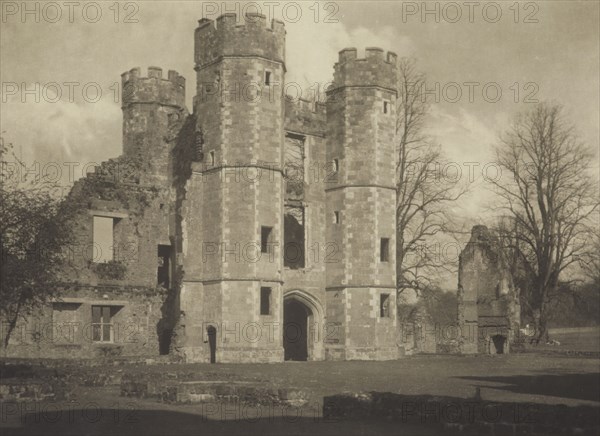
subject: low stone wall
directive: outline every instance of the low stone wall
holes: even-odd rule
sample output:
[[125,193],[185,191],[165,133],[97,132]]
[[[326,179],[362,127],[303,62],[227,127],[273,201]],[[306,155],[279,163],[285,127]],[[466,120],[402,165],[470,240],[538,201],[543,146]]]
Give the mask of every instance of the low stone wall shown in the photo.
[[55,360],[47,359],[41,360],[12,359],[0,363],[0,401],[16,402],[52,400],[68,400],[71,396],[71,392],[78,386],[98,387],[111,386],[120,386],[124,370],[118,366],[134,363],[130,360],[124,359],[111,362],[86,360]]
[[305,390],[297,388],[279,388],[260,381],[228,380],[197,380],[198,374],[167,373],[162,376],[155,374],[139,374],[124,374],[121,380],[121,396],[143,398],[153,398],[159,401],[169,403],[231,402],[256,405],[265,405],[282,404],[294,406],[300,406],[308,403],[309,395]]
[[600,434],[600,408],[587,406],[573,407],[532,403],[507,403],[449,397],[415,396],[386,393],[370,392],[341,394],[324,398],[323,411],[324,418],[352,420],[372,419],[393,421],[405,424],[439,425],[442,432],[452,434],[505,435],[547,435],[551,434],[578,435],[593,435]]
[[9,380],[3,380],[0,384],[0,401],[5,402],[22,402],[52,400],[56,401],[68,399],[69,395],[65,383],[59,380],[55,380],[51,382],[47,380],[36,380],[28,379],[22,380],[13,379]]

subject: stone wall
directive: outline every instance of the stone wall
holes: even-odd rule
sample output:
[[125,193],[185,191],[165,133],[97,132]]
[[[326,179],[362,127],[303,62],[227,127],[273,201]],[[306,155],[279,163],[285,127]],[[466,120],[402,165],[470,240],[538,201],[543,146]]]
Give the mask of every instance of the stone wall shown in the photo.
[[[458,304],[458,323],[462,338],[460,348],[461,352],[467,354],[482,353],[509,352],[509,346],[519,328],[520,314],[517,291],[514,286],[501,248],[491,232],[484,226],[473,226],[471,238],[459,257]],[[501,341],[495,344],[494,340]]]

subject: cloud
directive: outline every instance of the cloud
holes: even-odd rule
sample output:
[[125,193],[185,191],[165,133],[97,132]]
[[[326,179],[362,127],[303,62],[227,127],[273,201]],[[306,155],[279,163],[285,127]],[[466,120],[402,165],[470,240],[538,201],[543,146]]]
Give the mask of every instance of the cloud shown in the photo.
[[387,51],[394,51],[400,56],[411,54],[414,50],[413,42],[409,38],[399,35],[395,29],[389,26],[384,26],[376,31],[361,27],[349,29],[340,22],[336,23],[315,23],[308,20],[287,26],[286,64],[288,71],[285,78],[289,82],[295,82],[301,85],[303,89],[309,91],[304,93],[304,98],[310,98],[314,93],[315,85],[319,85],[321,91],[333,78],[333,67],[338,58],[338,52],[344,48],[351,47],[357,47],[359,57],[363,57],[365,47],[379,47]]
[[[63,172],[61,182],[67,185],[82,176],[84,167],[92,162],[99,163],[109,158],[118,156],[121,152],[121,112],[119,106],[109,99],[102,99],[95,103],[79,103],[62,100],[55,103],[51,103],[43,100],[22,102],[17,99],[2,104],[2,118],[0,127],[7,141],[13,143],[15,152],[31,171],[43,175],[44,168],[61,168]],[[69,162],[77,162],[74,178],[69,175]]]

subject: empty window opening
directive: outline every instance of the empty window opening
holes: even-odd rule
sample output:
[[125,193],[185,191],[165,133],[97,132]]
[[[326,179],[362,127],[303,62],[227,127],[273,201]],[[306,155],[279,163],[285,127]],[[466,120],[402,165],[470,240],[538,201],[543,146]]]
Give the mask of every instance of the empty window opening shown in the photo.
[[332,162],[332,170],[335,174],[336,173],[339,171],[339,160],[338,158],[334,158]]
[[92,336],[94,342],[113,342],[113,327],[112,318],[116,310],[109,306],[92,306]]
[[214,150],[211,150],[209,153],[209,165],[214,166],[215,164],[215,154]]
[[114,259],[114,231],[115,219],[111,217],[93,216],[93,246],[94,250],[93,257],[93,261],[99,263],[113,261]]
[[171,247],[170,245],[158,245],[158,253],[157,276],[157,284],[165,288],[165,289],[169,289],[170,283],[170,269]]
[[270,253],[272,248],[272,233],[273,227],[261,226],[261,252],[264,253]]
[[267,287],[261,287],[260,302],[260,315],[270,315],[271,313],[271,288]]
[[388,114],[389,112],[389,102],[387,101],[383,101],[383,112],[384,114]]
[[389,300],[390,294],[380,294],[380,317],[388,317],[390,316],[389,305]]
[[333,223],[336,224],[340,224],[340,212],[338,211],[334,211],[333,219]]
[[389,260],[389,238],[381,238],[380,247],[380,261],[383,262],[388,262]]
[[264,82],[266,86],[270,86],[271,84],[271,72],[269,71],[265,71],[265,77]]
[[300,269],[305,267],[305,211],[303,206],[285,206],[284,219],[284,266],[293,269]]
[[286,188],[286,198],[297,200],[303,200],[305,177],[305,137],[301,135],[297,135],[289,133],[285,135],[284,148],[284,168]]

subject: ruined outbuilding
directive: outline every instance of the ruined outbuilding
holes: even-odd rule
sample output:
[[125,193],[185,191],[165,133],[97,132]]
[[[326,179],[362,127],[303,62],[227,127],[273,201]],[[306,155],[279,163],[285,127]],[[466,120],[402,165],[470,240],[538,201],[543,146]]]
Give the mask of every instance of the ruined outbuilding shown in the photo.
[[122,74],[123,155],[102,165],[74,186],[64,205],[73,212],[73,246],[69,248],[61,297],[17,328],[5,353],[16,356],[74,357],[174,355],[191,362],[277,362],[285,360],[395,359],[398,355],[396,335],[395,186],[396,153],[395,148],[396,54],[369,47],[361,58],[353,47],[340,51],[325,103],[287,99],[283,94],[286,73],[284,24],[258,15],[225,14],[214,21],[202,18],[195,32],[194,62],[197,74],[192,112],[185,107],[186,80],[177,73],[150,66],[145,76],[138,67]]
[[520,312],[518,291],[514,285],[502,249],[496,239],[486,226],[478,225],[472,228],[471,237],[459,258],[458,301],[458,323],[461,334],[460,351],[465,354],[483,353],[488,354],[503,354],[509,352],[510,344],[519,330]]

